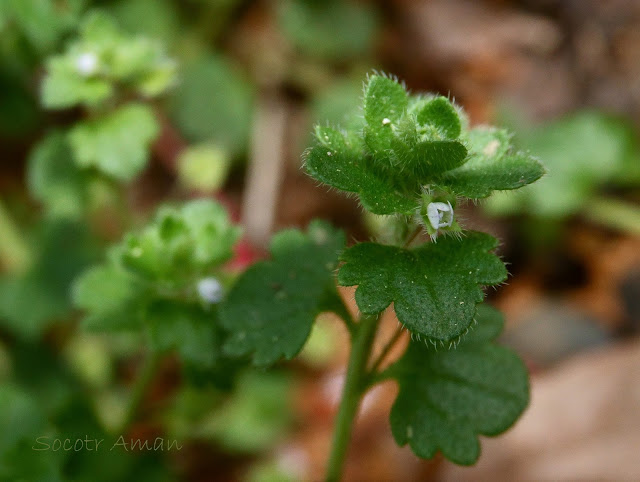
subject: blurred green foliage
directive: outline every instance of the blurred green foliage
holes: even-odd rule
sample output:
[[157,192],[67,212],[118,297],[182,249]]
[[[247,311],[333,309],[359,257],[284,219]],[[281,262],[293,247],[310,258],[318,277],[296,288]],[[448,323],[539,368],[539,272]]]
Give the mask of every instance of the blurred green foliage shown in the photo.
[[68,289],[74,277],[97,258],[96,246],[86,228],[74,223],[64,222],[47,222],[39,226],[31,235],[31,251],[35,253],[29,266],[21,274],[5,274],[0,277],[0,324],[17,336],[33,339],[39,337],[52,322],[67,319],[72,308],[70,295]]
[[535,153],[544,160],[547,174],[541,181],[515,192],[498,193],[487,201],[486,207],[489,212],[502,215],[520,213],[527,213],[537,217],[558,218],[574,214],[583,209],[590,199],[606,186],[630,186],[640,183],[640,155],[634,130],[628,121],[589,110],[576,113],[559,120],[528,129],[521,129],[516,139],[520,147]]
[[217,55],[208,55],[185,65],[181,72],[181,81],[169,99],[169,113],[188,140],[195,142],[211,141],[235,155],[246,153],[252,116],[253,92],[251,84],[238,72],[233,68],[229,61]]
[[143,96],[150,97],[158,95],[164,91],[174,82],[176,66],[174,61],[168,58],[159,44],[144,37],[133,37],[123,34],[110,17],[101,13],[92,13],[81,25],[78,40],[68,45],[64,54],[52,57],[47,61],[47,74],[44,79],[42,89],[42,99],[44,106],[52,109],[66,108],[81,104],[91,108],[96,107],[112,99],[119,89],[131,89]]
[[377,26],[377,18],[376,13],[369,5],[338,0],[278,0],[277,5],[277,18],[282,31],[295,47],[304,54],[329,60],[342,61],[354,58],[368,53],[372,47]]

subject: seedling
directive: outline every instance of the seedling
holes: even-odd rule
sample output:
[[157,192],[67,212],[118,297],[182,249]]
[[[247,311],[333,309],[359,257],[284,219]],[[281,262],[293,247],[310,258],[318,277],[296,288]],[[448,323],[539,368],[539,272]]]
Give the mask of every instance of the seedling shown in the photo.
[[[387,215],[394,234],[392,243],[363,242],[345,249],[345,235],[322,222],[313,222],[306,231],[288,230],[278,233],[271,242],[272,259],[254,264],[237,281],[220,307],[220,324],[229,333],[222,350],[229,356],[250,356],[256,366],[268,366],[282,358],[291,359],[302,350],[318,314],[329,311],[336,313],[344,322],[350,334],[352,346],[326,479],[340,479],[354,419],[362,396],[375,384],[392,379],[399,384],[399,393],[390,415],[391,430],[398,445],[408,444],[416,455],[431,459],[438,451],[457,464],[472,465],[480,454],[478,435],[493,436],[508,430],[528,404],[528,376],[524,365],[514,353],[493,343],[502,328],[502,316],[494,309],[483,304],[483,287],[500,285],[508,277],[504,264],[494,252],[499,242],[488,234],[465,230],[455,213],[462,201],[486,198],[495,191],[516,189],[538,180],[545,170],[533,156],[514,149],[507,131],[485,126],[470,128],[463,111],[443,96],[410,95],[397,80],[374,74],[365,82],[363,118],[346,129],[316,126],[316,144],[305,153],[305,170],[319,182],[357,196],[363,208],[374,214]],[[370,360],[381,313],[392,306],[402,329],[408,330],[412,338],[404,355],[383,370],[383,360],[401,336],[394,336],[377,360]],[[354,320],[338,293],[336,284],[356,287],[355,299],[360,315]],[[422,232],[430,237],[428,242],[417,242]]]

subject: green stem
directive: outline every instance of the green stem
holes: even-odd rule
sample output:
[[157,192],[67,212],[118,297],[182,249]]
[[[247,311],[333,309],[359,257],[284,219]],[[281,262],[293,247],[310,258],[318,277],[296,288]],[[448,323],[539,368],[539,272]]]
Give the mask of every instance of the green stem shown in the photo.
[[367,364],[371,351],[376,330],[378,326],[378,315],[370,316],[363,315],[356,327],[353,334],[351,352],[339,410],[337,416],[326,478],[327,482],[336,482],[340,480],[354,423],[359,405],[366,388]]
[[632,234],[640,234],[640,207],[620,200],[608,198],[596,198],[591,199],[584,207],[582,212],[584,216],[595,222],[610,228]]
[[141,404],[148,389],[155,375],[159,360],[159,356],[153,352],[149,352],[139,373],[132,390],[130,399],[118,433],[123,434],[136,418]]
[[372,366],[370,373],[375,374],[380,366],[383,362],[386,357],[402,336],[403,332],[402,326],[399,326],[394,334],[384,347],[380,354],[375,361]]
[[0,261],[5,268],[11,272],[24,272],[29,266],[31,262],[31,254],[27,244],[4,204],[0,200]]

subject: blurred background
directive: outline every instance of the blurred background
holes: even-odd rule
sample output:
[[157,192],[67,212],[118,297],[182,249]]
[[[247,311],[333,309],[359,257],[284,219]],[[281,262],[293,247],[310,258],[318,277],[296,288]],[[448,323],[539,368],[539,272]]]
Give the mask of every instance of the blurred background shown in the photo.
[[[381,219],[365,215],[354,200],[317,185],[301,168],[301,154],[310,143],[313,123],[340,124],[360,104],[363,78],[374,69],[396,74],[412,90],[447,94],[465,108],[473,124],[492,123],[510,127],[518,145],[543,159],[549,174],[533,186],[462,208],[466,228],[486,230],[502,239],[500,253],[509,264],[510,281],[488,296],[506,315],[507,325],[503,340],[523,355],[532,372],[532,402],[524,417],[504,437],[483,440],[483,453],[476,468],[458,468],[443,460],[421,461],[393,442],[387,418],[396,387],[383,385],[365,398],[349,455],[345,480],[640,480],[640,150],[640,2],[633,0],[264,0],[2,0],[0,6],[0,374],[0,474],[14,480],[93,480],[284,481],[322,478],[349,344],[341,326],[330,317],[322,318],[301,358],[269,372],[242,370],[228,386],[186,383],[174,358],[166,357],[145,398],[143,416],[129,430],[136,438],[163,436],[181,441],[180,451],[144,453],[33,452],[34,434],[110,433],[140,360],[137,338],[83,333],[70,300],[70,285],[77,274],[104,255],[104,248],[132,228],[145,224],[160,203],[202,197],[219,199],[246,232],[230,268],[237,271],[263,256],[271,234],[282,227],[305,226],[312,218],[323,218],[346,230],[349,240],[366,240],[379,234]],[[78,141],[89,171],[69,164],[69,155],[52,147],[51,134],[109,117],[113,105],[88,106],[52,97],[43,79],[58,70],[76,42],[91,41],[81,25],[95,10],[110,16],[122,39],[144,39],[164,52],[155,62],[153,82],[113,93],[114,103],[139,102],[153,117],[150,130],[115,128],[92,147]],[[101,87],[60,83],[53,93],[84,91],[89,100]],[[123,173],[108,162],[129,154],[138,168]],[[147,138],[138,152],[136,146],[104,154],[115,146],[133,145]],[[77,69],[93,69],[92,60],[85,58]]]

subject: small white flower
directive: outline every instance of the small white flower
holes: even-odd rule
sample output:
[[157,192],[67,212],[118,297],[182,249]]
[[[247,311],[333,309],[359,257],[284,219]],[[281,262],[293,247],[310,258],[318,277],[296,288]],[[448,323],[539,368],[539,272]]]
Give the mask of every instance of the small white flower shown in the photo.
[[210,304],[218,303],[223,300],[224,291],[223,287],[219,281],[214,277],[209,277],[201,279],[198,283],[197,286],[198,293],[202,300]]
[[427,216],[433,228],[437,230],[438,228],[449,227],[453,224],[454,212],[450,202],[445,203],[441,202],[431,202],[427,207]]
[[78,72],[83,76],[87,77],[93,74],[97,71],[98,65],[98,58],[96,54],[92,52],[86,52],[79,55],[76,59],[75,65]]

